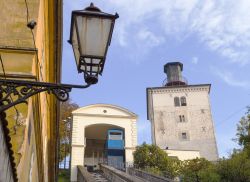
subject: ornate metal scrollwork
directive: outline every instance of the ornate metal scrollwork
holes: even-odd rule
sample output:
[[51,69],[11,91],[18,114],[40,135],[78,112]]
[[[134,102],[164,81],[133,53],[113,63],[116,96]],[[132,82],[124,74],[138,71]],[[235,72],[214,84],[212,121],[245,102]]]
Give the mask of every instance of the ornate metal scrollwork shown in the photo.
[[0,79],[0,93],[4,96],[0,99],[0,103],[4,103],[0,107],[0,113],[6,110],[15,105],[22,103],[27,103],[27,99],[32,96],[45,91],[49,94],[51,94],[55,95],[58,100],[63,101],[63,102],[68,100],[69,96],[69,92],[71,92],[72,88],[86,88],[90,86],[91,85],[80,85],[58,84],[52,83],[38,82],[30,81],[16,80]]

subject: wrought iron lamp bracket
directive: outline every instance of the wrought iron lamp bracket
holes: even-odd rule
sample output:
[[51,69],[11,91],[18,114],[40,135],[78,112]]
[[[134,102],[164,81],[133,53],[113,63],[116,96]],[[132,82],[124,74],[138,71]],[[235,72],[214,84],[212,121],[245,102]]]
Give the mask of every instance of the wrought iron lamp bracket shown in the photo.
[[63,102],[68,100],[69,98],[69,92],[71,92],[72,88],[86,88],[90,86],[90,84],[84,85],[80,85],[60,84],[52,83],[40,82],[30,81],[16,80],[0,79],[0,96],[2,93],[2,98],[0,98],[0,103],[2,103],[0,106],[0,113],[18,104],[23,103],[27,103],[27,99],[32,96],[42,92],[48,92],[46,93],[55,95],[58,100],[63,101]]

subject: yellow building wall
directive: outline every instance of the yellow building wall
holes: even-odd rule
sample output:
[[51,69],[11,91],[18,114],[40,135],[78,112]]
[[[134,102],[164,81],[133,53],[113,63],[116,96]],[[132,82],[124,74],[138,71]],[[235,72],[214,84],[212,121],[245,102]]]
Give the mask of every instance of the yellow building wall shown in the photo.
[[[61,0],[28,0],[27,5],[29,14],[28,19],[37,21],[37,25],[32,34],[31,30],[26,26],[27,22],[26,5],[24,0],[15,0],[11,1],[0,1],[0,21],[1,25],[0,34],[0,52],[3,62],[7,79],[15,79],[36,80],[46,82],[60,82],[61,66],[61,32],[62,4]],[[57,169],[57,139],[59,112],[59,104],[55,97],[46,93],[42,93],[29,99],[28,105],[24,104],[19,104],[16,108],[18,111],[18,118],[14,107],[7,111],[7,118],[11,132],[11,140],[13,147],[14,154],[18,177],[19,181],[55,181]],[[4,78],[3,70],[0,65],[0,79]],[[16,118],[22,121],[22,124],[16,125]]]

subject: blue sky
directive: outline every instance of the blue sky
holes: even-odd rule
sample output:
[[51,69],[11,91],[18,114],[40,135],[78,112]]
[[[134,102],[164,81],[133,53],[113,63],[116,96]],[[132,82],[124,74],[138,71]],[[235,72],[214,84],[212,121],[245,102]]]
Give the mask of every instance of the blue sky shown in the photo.
[[237,123],[246,111],[245,107],[250,104],[250,74],[249,70],[250,60],[250,1],[246,0],[203,0],[156,0],[104,0],[83,1],[77,0],[64,0],[63,71],[62,79],[64,83],[80,84],[84,83],[83,75],[78,75],[71,46],[66,42],[69,38],[71,11],[85,8],[92,2],[103,11],[114,14],[116,11],[120,16],[116,23],[112,40],[107,57],[103,76],[99,78],[99,83],[84,90],[76,89],[72,91],[71,96],[72,100],[81,106],[98,103],[106,103],[118,105],[126,108],[139,115],[138,126],[138,143],[151,142],[150,123],[146,117],[146,88],[162,86],[162,82],[166,77],[163,71],[163,65],[171,61],[181,61],[184,65],[183,74],[190,84],[212,83],[210,98],[213,118],[215,125],[217,143],[220,156],[226,156],[235,147],[239,147],[232,140],[235,136]]

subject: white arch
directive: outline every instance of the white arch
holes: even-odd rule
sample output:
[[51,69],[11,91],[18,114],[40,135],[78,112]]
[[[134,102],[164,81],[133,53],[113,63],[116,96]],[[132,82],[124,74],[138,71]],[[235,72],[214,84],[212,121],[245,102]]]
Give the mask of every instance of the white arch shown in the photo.
[[85,125],[85,129],[87,129],[89,127],[96,125],[108,125],[121,128],[124,129],[123,127],[116,125],[104,123],[99,123],[97,124],[93,124]]
[[[114,105],[108,104],[94,104],[92,105],[84,106],[72,112],[72,132],[71,167],[71,181],[76,181],[77,172],[76,165],[84,165],[84,154],[86,145],[85,140],[86,142],[85,130],[89,127],[96,125],[96,127],[106,125],[112,125],[116,127],[122,128],[124,130],[125,150],[125,156],[126,162],[133,162],[133,156],[132,154],[137,144],[137,132],[136,125],[137,115],[134,113],[122,107]],[[98,138],[97,134],[95,137]]]
[[[106,115],[111,115],[120,116],[129,117],[137,119],[138,116],[134,113],[125,108],[119,106],[108,104],[91,104],[93,105],[88,105],[80,108],[72,112],[73,115],[94,115],[99,115],[103,116]],[[105,114],[104,110],[108,111]],[[109,109],[112,112],[108,112]]]

